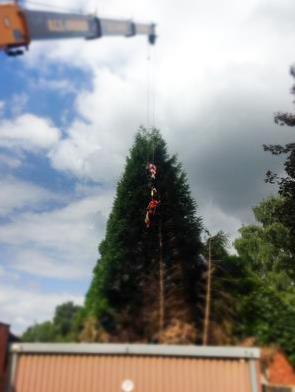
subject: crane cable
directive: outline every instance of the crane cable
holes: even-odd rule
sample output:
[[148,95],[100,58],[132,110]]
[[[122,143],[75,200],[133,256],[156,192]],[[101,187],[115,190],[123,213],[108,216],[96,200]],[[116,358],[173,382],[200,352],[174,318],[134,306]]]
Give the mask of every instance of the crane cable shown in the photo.
[[147,64],[146,87],[146,127],[149,131],[156,127],[156,91],[155,84],[156,86],[155,79],[155,49],[154,45],[150,45],[148,42],[147,51]]
[[[154,45],[148,44],[147,49],[147,59],[146,92],[146,129],[149,131],[153,131],[156,127],[156,89],[155,84],[156,86],[155,79],[155,63],[154,58],[155,50]],[[151,144],[151,148],[148,148],[147,155],[147,164],[150,162],[154,164],[155,162],[155,148],[156,148],[153,138]]]
[[151,92],[150,94],[151,86],[151,48],[149,44],[147,44],[147,55],[146,59],[147,63],[146,64],[146,128],[149,129],[150,127],[150,98]]
[[[147,56],[147,130],[152,131],[156,129],[156,100],[155,77],[155,67],[153,54],[153,50],[150,45],[148,45]],[[155,153],[156,147],[153,133],[151,136],[151,160],[147,159],[147,164],[149,179],[148,181],[150,190],[151,199],[147,209],[145,221],[146,227],[148,230],[153,222],[152,221],[160,203],[160,195],[158,190],[156,187],[157,166],[155,164]],[[159,301],[158,305],[159,311],[159,324],[158,329],[159,335],[163,332],[165,321],[165,297],[164,293],[165,289],[165,266],[163,256],[162,222],[160,215],[158,226],[159,256]],[[150,149],[148,145],[147,154],[149,155]]]
[[152,101],[152,124],[153,128],[156,128],[156,59],[157,49],[155,45],[152,45],[151,48],[151,60],[152,74],[151,81],[152,89],[151,93]]
[[[156,184],[157,168],[155,164],[156,142],[155,144],[154,136],[151,132],[151,137],[150,143],[147,147],[147,163],[148,181],[148,185],[150,192],[151,199],[148,205],[146,213],[145,222],[147,228],[150,228],[151,224],[157,208],[160,203],[158,190],[156,188]],[[155,77],[153,55],[151,45],[148,45],[147,52],[147,85],[146,108],[146,119],[147,125],[146,127],[147,131],[152,131],[156,129],[156,110],[155,87]]]

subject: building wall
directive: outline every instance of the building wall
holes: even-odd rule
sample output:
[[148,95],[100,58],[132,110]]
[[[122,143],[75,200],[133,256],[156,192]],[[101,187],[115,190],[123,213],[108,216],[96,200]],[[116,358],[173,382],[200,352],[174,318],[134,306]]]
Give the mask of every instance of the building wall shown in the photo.
[[0,392],[3,392],[4,390],[5,373],[6,369],[7,353],[8,348],[9,332],[9,326],[4,324],[0,324]]
[[245,359],[213,359],[128,355],[100,355],[60,354],[26,354],[18,353],[17,358],[17,365],[11,390],[19,392],[95,392],[99,391],[112,392],[120,392],[122,383],[126,379],[132,380],[135,386],[134,392],[248,392],[252,392],[251,383],[249,361]]

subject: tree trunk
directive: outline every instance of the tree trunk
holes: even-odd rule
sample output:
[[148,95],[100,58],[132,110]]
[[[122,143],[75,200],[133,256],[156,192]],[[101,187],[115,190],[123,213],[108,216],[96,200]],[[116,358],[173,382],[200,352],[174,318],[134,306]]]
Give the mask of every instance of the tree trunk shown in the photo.
[[211,239],[209,239],[209,245],[208,243],[209,248],[208,267],[207,288],[206,292],[205,313],[204,323],[203,340],[203,345],[207,345],[208,343],[208,335],[210,319],[210,315],[211,295],[211,266],[212,262],[211,257]]
[[162,233],[162,226],[160,222],[159,227],[159,278],[159,288],[160,292],[159,293],[159,337],[162,332],[164,328],[164,320],[165,316],[164,311],[165,304],[164,291],[164,269],[163,254]]

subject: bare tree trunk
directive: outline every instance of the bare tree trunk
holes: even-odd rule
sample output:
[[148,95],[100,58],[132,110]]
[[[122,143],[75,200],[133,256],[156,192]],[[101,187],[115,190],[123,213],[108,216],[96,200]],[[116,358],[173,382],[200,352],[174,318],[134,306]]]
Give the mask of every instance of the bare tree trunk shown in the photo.
[[164,328],[164,320],[165,316],[164,311],[165,304],[164,291],[164,264],[163,257],[162,230],[162,226],[160,221],[159,228],[159,252],[160,250],[159,259],[159,287],[160,291],[159,296],[159,335],[160,335]]
[[211,296],[211,267],[212,263],[211,256],[211,240],[210,238],[208,244],[209,248],[208,267],[207,288],[206,292],[205,315],[204,322],[203,341],[203,345],[207,345],[208,343],[208,335],[210,318],[210,314]]

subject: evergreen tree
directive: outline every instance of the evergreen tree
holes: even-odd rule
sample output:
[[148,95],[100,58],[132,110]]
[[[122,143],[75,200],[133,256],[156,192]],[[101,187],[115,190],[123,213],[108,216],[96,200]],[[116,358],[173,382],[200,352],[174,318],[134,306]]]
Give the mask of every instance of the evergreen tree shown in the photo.
[[[101,325],[117,341],[161,341],[163,334],[177,320],[183,324],[195,326],[200,319],[197,310],[198,287],[201,277],[199,254],[201,248],[200,235],[202,227],[201,220],[196,215],[196,205],[190,194],[187,178],[175,156],[169,157],[165,143],[158,130],[148,131],[141,129],[136,136],[134,144],[127,159],[124,173],[117,186],[117,191],[111,214],[108,220],[105,238],[99,246],[100,257],[94,270],[93,279],[86,298],[84,313],[84,319],[97,319]],[[148,162],[154,163],[158,170],[155,184],[161,202],[150,229],[145,229],[144,220],[147,205],[150,199],[150,187],[146,168]]]

